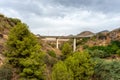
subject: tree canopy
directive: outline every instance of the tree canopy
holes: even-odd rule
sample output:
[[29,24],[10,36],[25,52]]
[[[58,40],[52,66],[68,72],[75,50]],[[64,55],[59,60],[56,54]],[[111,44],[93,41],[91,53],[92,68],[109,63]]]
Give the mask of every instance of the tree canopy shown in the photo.
[[36,37],[30,32],[27,25],[22,23],[18,23],[15,27],[13,27],[9,34],[7,43],[6,44],[7,50],[5,54],[8,58],[8,62],[14,66],[14,67],[19,68],[20,72],[20,74],[21,76],[26,78],[27,79],[36,79],[41,80],[39,79],[44,79],[43,74],[44,76],[44,73],[45,65],[43,61],[44,55],[44,53],[40,50],[40,46],[38,42]]
[[73,54],[73,55],[68,57],[68,58],[65,59],[65,61],[61,61],[54,65],[52,75],[52,80],[89,80],[93,74],[94,70],[94,61],[93,63],[88,53],[84,52],[76,52],[74,53]]
[[74,76],[74,80],[89,80],[92,75],[94,71],[94,62],[92,62],[92,61],[89,54],[86,52],[75,52],[73,55],[73,56],[68,57],[65,61],[65,63],[68,67],[69,68],[72,70]]
[[52,75],[52,80],[75,80],[73,78],[73,74],[71,70],[68,68],[64,62],[61,61],[59,62],[58,63],[54,65]]

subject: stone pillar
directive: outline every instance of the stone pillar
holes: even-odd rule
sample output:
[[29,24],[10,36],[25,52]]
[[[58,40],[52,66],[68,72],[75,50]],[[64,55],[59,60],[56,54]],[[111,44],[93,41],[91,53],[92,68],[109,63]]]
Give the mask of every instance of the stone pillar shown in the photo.
[[59,47],[58,44],[59,46],[58,38],[56,38],[56,48],[59,49]]
[[76,38],[74,38],[73,43],[73,52],[77,51],[76,50]]

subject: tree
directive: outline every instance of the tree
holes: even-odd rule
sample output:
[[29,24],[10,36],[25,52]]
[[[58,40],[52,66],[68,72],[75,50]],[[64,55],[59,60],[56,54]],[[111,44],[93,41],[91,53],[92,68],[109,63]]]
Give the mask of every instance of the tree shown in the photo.
[[31,79],[40,79],[38,80],[44,79],[43,75],[45,67],[45,65],[43,61],[44,55],[44,54],[40,49],[40,45],[38,43],[37,39],[28,29],[27,25],[26,25],[22,23],[16,23],[18,24],[14,27],[12,29],[9,34],[7,43],[6,44],[7,50],[5,54],[8,58],[9,65],[10,64],[11,64],[15,67],[20,69],[20,74],[21,76],[26,78],[30,80]]
[[61,61],[59,62],[58,63],[54,65],[52,73],[52,80],[75,80],[73,78],[73,74],[71,70],[68,68],[67,67],[64,62]]
[[62,54],[63,52],[64,56],[68,56],[67,55],[72,53],[72,48],[69,43],[64,43],[62,47]]
[[69,56],[65,61],[65,63],[69,69],[73,72],[74,78],[74,80],[89,80],[92,75],[94,71],[94,62],[92,62],[92,60],[90,58],[89,54],[85,52],[76,52],[72,55],[74,56]]

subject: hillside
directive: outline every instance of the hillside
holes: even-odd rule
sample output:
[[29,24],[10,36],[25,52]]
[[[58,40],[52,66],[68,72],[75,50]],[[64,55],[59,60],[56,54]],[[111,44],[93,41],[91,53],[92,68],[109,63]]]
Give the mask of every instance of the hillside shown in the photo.
[[8,39],[8,35],[11,28],[15,26],[17,23],[18,22],[22,22],[18,19],[14,18],[10,18],[3,16],[5,15],[0,14],[0,64],[3,64],[4,58],[2,54],[5,49],[4,45],[5,45],[6,40]]
[[[70,67],[71,68],[71,71],[75,69],[76,71],[75,72],[79,73],[79,72],[81,72],[81,70],[80,71],[78,70],[78,71],[76,69],[81,69],[80,67],[82,66],[82,64],[84,64],[84,63],[81,64],[81,66],[77,66],[77,65],[79,65],[81,62],[88,62],[89,61],[89,59],[88,59],[88,61],[86,61],[87,58],[91,58],[90,61],[91,63],[89,63],[90,64],[90,66],[88,65],[87,69],[86,69],[86,67],[83,66],[84,70],[87,70],[86,73],[89,71],[87,69],[89,69],[89,67],[91,67],[91,64],[92,64],[93,67],[95,67],[93,66],[93,61],[91,61],[91,59],[93,59],[97,57],[100,58],[101,60],[104,60],[104,62],[112,62],[110,64],[113,64],[113,60],[120,60],[120,57],[118,56],[120,54],[120,51],[119,48],[120,48],[120,45],[119,44],[120,44],[119,40],[120,41],[120,28],[116,29],[112,31],[107,31],[107,30],[102,31],[98,33],[94,33],[89,31],[84,31],[84,32],[82,32],[80,34],[77,34],[77,36],[84,36],[84,38],[81,38],[81,39],[77,39],[77,51],[75,52],[72,51],[73,39],[71,39],[69,41],[67,41],[67,43],[66,42],[61,42],[61,43],[59,43],[60,45],[59,45],[59,49],[56,49],[56,41],[50,42],[50,41],[47,42],[47,41],[42,40],[40,37],[37,37],[38,38],[38,40],[37,39],[34,39],[35,38],[35,35],[32,34],[34,36],[34,38],[31,38],[32,40],[27,39],[26,42],[24,42],[24,39],[29,38],[28,36],[30,36],[30,35],[27,35],[26,38],[23,39],[23,38],[17,38],[19,42],[24,42],[24,43],[23,43],[21,45],[20,44],[18,44],[16,42],[13,42],[13,45],[15,43],[15,46],[12,46],[12,48],[15,48],[15,50],[13,50],[13,54],[15,50],[19,51],[18,49],[21,48],[22,49],[22,51],[20,51],[20,53],[17,54],[22,54],[22,51],[27,50],[25,52],[30,51],[28,53],[31,53],[31,50],[35,48],[36,49],[34,46],[32,46],[30,47],[31,44],[32,44],[32,41],[34,42],[34,40],[36,40],[36,42],[38,42],[38,45],[37,46],[39,45],[40,46],[39,48],[37,48],[39,52],[40,49],[41,53],[45,53],[45,56],[44,57],[42,57],[44,61],[43,61],[46,66],[46,71],[45,71],[46,79],[45,80],[53,80],[51,79],[51,74],[53,75],[54,70],[56,69],[57,67],[56,67],[57,66],[56,63],[59,64],[60,61],[62,61],[62,63],[64,63],[65,62],[66,63],[67,62],[68,64],[70,64],[70,65],[66,65],[65,63],[64,66],[63,66],[63,64],[60,65],[60,67],[64,67],[65,66],[69,68]],[[8,35],[10,31],[13,27],[16,28],[17,30],[19,30],[17,31],[17,32],[15,32],[16,30],[15,31],[13,31],[14,32],[14,35],[16,33],[17,34],[18,33],[19,35],[21,34],[21,31],[20,34],[19,33],[18,31],[23,30],[20,28],[20,30],[17,29],[17,27],[21,27],[21,26],[14,27],[15,26],[17,25],[18,22],[23,23],[19,19],[14,19],[14,18],[8,18],[1,14],[0,16],[0,65],[3,65],[4,64],[3,62],[4,62],[5,57],[3,56],[3,54],[2,54],[6,50],[7,51],[8,48],[6,48],[4,47],[5,43],[7,40],[8,39]],[[11,77],[12,79],[11,80],[18,80],[20,78],[20,74],[18,74],[18,72],[19,70],[17,70],[18,69],[18,66],[19,66],[20,68],[24,68],[24,67],[21,67],[21,65],[16,66],[17,68],[14,68],[13,66],[11,70],[12,73],[11,73],[12,77]],[[38,58],[36,59],[36,57],[38,57],[37,55],[36,57],[32,57],[32,58],[31,57],[28,57],[30,54],[29,55],[26,55],[26,60],[27,58],[31,58],[30,61],[29,60],[25,62],[27,63],[27,65],[29,65],[29,64],[33,66],[34,64],[35,66],[38,65],[40,62],[39,62],[41,60],[41,58]],[[6,67],[7,67],[8,70],[8,66],[5,65],[5,68],[2,69],[2,68],[0,68],[1,69],[1,72],[3,70],[3,72],[6,72],[5,74],[7,75],[8,78],[9,76],[8,73],[7,74]],[[22,61],[21,59],[23,59],[24,60],[25,55],[22,55],[23,56],[23,58],[21,58],[21,55],[14,59],[14,56],[13,56],[13,60],[17,59]],[[92,75],[96,75],[97,76],[96,74],[99,72],[96,72],[95,74],[92,74],[88,76],[91,76],[90,78],[91,78],[91,80],[95,80],[96,78],[95,76],[92,76]],[[88,56],[86,52],[83,51],[88,50],[89,55],[91,55],[88,57]],[[59,71],[60,69],[64,69],[64,68],[61,68],[59,69],[59,65],[58,65],[58,69],[57,70]],[[63,74],[62,72],[64,72],[65,70],[63,70],[62,72],[60,72],[60,75]],[[20,47],[18,47],[18,48],[16,47],[17,44],[19,46],[20,45]],[[74,66],[74,62],[75,62],[75,64],[77,64],[76,66]],[[15,41],[16,41],[16,37],[14,36],[15,38],[14,37]],[[33,67],[29,66],[29,68],[31,68],[32,69]],[[84,72],[82,73],[83,76],[85,74]],[[114,43],[111,43],[112,41],[115,41]],[[35,51],[35,55],[37,53],[37,51]],[[36,63],[37,59],[38,59],[38,63]],[[33,68],[37,70],[37,68],[36,67]],[[56,73],[59,73],[59,72],[55,72],[55,75],[56,75]],[[17,51],[14,55],[16,56]],[[98,67],[97,69],[102,69]],[[71,64],[73,65],[72,67],[70,67],[71,66]],[[22,32],[26,32],[26,31],[22,31]],[[69,35],[69,36],[73,36],[73,35]],[[84,61],[80,61],[80,60],[84,60]],[[78,61],[80,61],[80,63],[78,63]],[[74,67],[78,67],[78,68],[74,68]],[[11,53],[10,54],[8,53],[9,55],[11,55]],[[22,37],[25,37],[22,35]],[[10,39],[12,41],[13,39]],[[10,57],[10,56],[7,56],[7,57]],[[18,59],[18,58],[21,58],[21,59]],[[33,63],[32,63],[32,60],[33,60]],[[105,65],[105,66],[108,66],[108,65]],[[69,75],[69,72],[67,74]],[[10,51],[9,49],[8,52]],[[29,74],[27,73],[28,76]],[[79,74],[78,76],[81,75]],[[18,35],[16,35],[18,37]],[[30,43],[29,41],[31,41]],[[76,60],[77,58],[78,60]],[[77,61],[77,63],[75,61]],[[101,62],[100,60],[99,62]],[[26,68],[28,68],[28,66]],[[113,69],[113,71],[115,70]],[[30,71],[28,70],[28,72]],[[35,72],[33,71],[33,73]],[[74,73],[73,75],[75,75]],[[58,75],[57,77],[59,77]],[[65,76],[65,78],[67,77]],[[93,77],[94,79],[92,79]],[[38,78],[37,80],[39,80]],[[30,49],[30,50],[27,49]],[[1,77],[1,74],[0,77]]]
[[[10,29],[15,26],[18,22],[22,22],[18,19],[14,18],[10,18],[3,16],[5,15],[0,14],[0,44],[2,44],[5,42],[8,36]],[[1,45],[1,46],[2,46],[3,45]]]
[[77,39],[77,50],[81,50],[80,51],[84,49],[84,47],[89,46],[89,47],[96,46],[106,46],[110,44],[112,40],[113,41],[120,41],[120,28],[116,28],[118,29],[115,29],[111,31],[105,30],[94,34],[94,33],[89,31],[85,31],[77,35],[78,36],[87,36],[92,35],[94,36],[90,36],[90,38]]
[[118,28],[110,32],[109,33],[108,35],[111,40],[119,40],[120,42],[120,28]]
[[10,18],[3,16],[5,15],[0,14],[0,33],[2,34],[6,34],[7,35],[8,34],[10,29],[15,26],[18,22],[22,22],[18,19],[14,18]]
[[[120,28],[110,31],[106,30],[96,33],[94,33],[90,31],[84,31],[76,35],[79,36],[92,36],[90,35],[94,36],[89,39],[86,40],[88,41],[84,41],[86,42],[82,44],[90,46],[99,45],[107,45],[111,42],[110,41],[114,40],[112,41],[116,40],[120,40]],[[7,39],[8,38],[8,34],[11,28],[15,26],[18,22],[22,22],[18,19],[14,18],[9,18],[1,14],[0,15],[0,39],[1,37],[0,42],[0,52],[1,54],[4,48],[3,43],[4,45],[4,43]],[[61,54],[61,52],[50,45],[47,45],[50,43],[43,42],[41,42],[46,44],[43,44],[45,45],[41,44],[43,49],[44,49],[45,52],[51,50],[55,51],[57,54]],[[80,42],[79,40],[76,42]],[[39,40],[41,41],[40,38]]]

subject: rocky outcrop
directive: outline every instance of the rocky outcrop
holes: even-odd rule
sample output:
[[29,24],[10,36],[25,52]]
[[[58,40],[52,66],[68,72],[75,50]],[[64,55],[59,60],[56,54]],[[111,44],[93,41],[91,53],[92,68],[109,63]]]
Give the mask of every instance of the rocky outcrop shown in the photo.
[[119,40],[120,42],[120,28],[119,28],[117,29],[116,29],[110,32],[109,35],[108,35],[111,40]]

